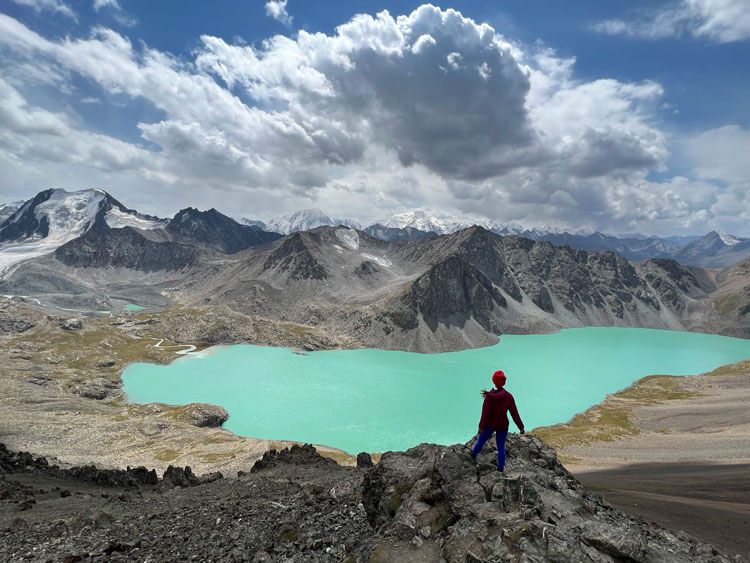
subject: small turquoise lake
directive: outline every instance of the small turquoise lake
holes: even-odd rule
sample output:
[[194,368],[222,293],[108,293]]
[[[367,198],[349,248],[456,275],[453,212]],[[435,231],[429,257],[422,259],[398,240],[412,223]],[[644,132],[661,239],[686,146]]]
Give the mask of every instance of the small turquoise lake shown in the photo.
[[140,311],[146,309],[146,307],[135,304],[130,303],[123,306],[123,310],[129,312],[133,312]]
[[629,328],[578,328],[545,335],[504,335],[496,346],[458,352],[425,354],[367,349],[311,352],[303,355],[284,348],[238,345],[213,348],[200,354],[185,356],[166,366],[138,363],[129,365],[121,376],[130,402],[181,404],[200,401],[224,406],[231,416],[223,427],[239,435],[325,444],[351,452],[404,449],[422,442],[448,444],[467,441],[476,432],[482,401],[479,389],[491,387],[491,372],[502,368],[508,376],[507,389],[513,393],[526,429],[562,422],[648,374],[686,375],[703,373],[722,365],[750,358],[750,340],[695,333]]

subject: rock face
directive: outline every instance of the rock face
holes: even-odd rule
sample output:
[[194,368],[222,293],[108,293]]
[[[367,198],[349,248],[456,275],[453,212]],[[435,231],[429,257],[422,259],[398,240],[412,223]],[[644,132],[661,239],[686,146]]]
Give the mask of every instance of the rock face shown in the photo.
[[146,271],[177,270],[197,262],[198,251],[195,247],[170,241],[158,242],[148,239],[132,227],[117,228],[113,229],[101,224],[79,237],[57,248],[54,256],[65,265],[76,267],[99,268],[110,266]]

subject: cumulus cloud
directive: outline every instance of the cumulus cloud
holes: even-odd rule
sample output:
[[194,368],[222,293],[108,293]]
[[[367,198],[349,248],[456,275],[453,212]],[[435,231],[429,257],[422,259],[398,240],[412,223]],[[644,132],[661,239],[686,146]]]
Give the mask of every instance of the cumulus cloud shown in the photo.
[[287,0],[269,0],[265,5],[266,14],[282,23],[288,27],[291,27],[293,18],[287,11]]
[[[0,121],[0,159],[14,165],[11,179],[28,178],[24,162],[35,162],[35,170],[91,169],[97,178],[110,176],[119,185],[136,185],[134,178],[144,179],[148,194],[166,193],[175,206],[214,204],[213,190],[221,190],[227,213],[268,215],[316,205],[333,214],[367,221],[400,206],[429,206],[441,211],[496,220],[618,230],[670,230],[675,223],[690,229],[714,221],[726,195],[703,174],[656,183],[646,179],[652,170],[663,170],[669,153],[667,136],[654,125],[663,92],[656,82],[628,83],[606,78],[586,82],[575,75],[575,59],[559,57],[553,50],[521,45],[457,12],[426,5],[397,18],[385,11],[375,15],[358,15],[329,34],[300,31],[296,38],[277,35],[255,45],[230,44],[218,37],[204,35],[191,58],[180,58],[132,41],[110,29],[94,28],[88,36],[49,40],[11,17],[0,14],[0,62],[8,72],[0,105],[10,113]],[[157,120],[136,123],[144,147],[88,131],[71,109],[49,112],[24,100],[23,64],[56,70],[49,82],[62,93],[77,74],[98,85],[106,95],[149,102],[162,114]]]
[[725,43],[750,39],[750,6],[746,0],[681,0],[646,12],[639,18],[631,20],[610,19],[594,24],[593,29],[601,33],[639,38],[657,39],[690,35],[720,43]]
[[35,12],[49,11],[58,13],[68,17],[74,20],[78,20],[75,13],[66,3],[61,0],[13,0],[15,3],[33,8]]

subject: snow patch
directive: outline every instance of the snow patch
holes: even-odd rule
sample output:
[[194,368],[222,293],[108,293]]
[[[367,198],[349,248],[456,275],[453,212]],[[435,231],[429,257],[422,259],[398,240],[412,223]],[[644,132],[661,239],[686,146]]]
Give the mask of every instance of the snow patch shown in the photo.
[[380,257],[366,253],[362,253],[363,258],[369,260],[378,264],[379,265],[388,268],[392,268],[393,264],[390,260],[384,257]]
[[111,228],[116,228],[131,227],[142,230],[152,230],[165,227],[168,221],[160,219],[149,219],[142,217],[135,213],[128,213],[121,211],[118,207],[113,207],[106,213],[105,218],[107,225]]
[[717,233],[719,237],[724,244],[728,246],[733,246],[739,244],[741,241],[732,235],[719,231]]
[[352,250],[359,250],[359,236],[356,230],[352,229],[344,228],[340,228],[335,230],[335,235],[338,240],[346,247]]

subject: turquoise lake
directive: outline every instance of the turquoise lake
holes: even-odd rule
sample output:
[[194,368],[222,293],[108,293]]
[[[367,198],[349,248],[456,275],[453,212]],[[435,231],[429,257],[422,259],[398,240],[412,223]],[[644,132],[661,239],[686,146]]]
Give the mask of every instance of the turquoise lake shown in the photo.
[[136,304],[126,304],[123,308],[124,311],[134,312],[135,311],[140,311],[145,309],[147,308]]
[[468,441],[476,431],[482,402],[479,389],[491,387],[491,372],[502,368],[508,376],[507,389],[513,393],[526,429],[567,421],[575,414],[601,401],[607,394],[631,385],[636,379],[653,374],[689,375],[708,371],[719,366],[750,358],[750,340],[694,333],[628,328],[579,328],[543,335],[504,335],[496,346],[450,353],[422,354],[371,349],[327,351],[299,354],[284,348],[238,345],[213,348],[200,354],[185,356],[166,366],[142,363],[130,364],[123,373],[124,390],[135,403],[160,402],[171,404],[206,402],[224,406],[231,416],[223,427],[239,435],[325,444],[351,452],[404,449],[425,441],[444,444]]

